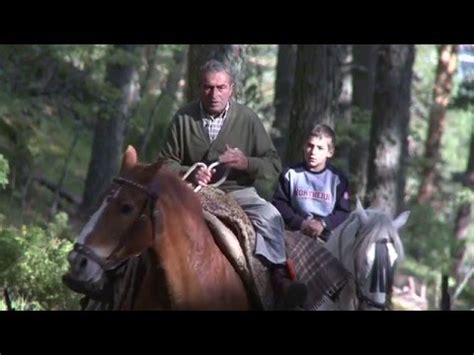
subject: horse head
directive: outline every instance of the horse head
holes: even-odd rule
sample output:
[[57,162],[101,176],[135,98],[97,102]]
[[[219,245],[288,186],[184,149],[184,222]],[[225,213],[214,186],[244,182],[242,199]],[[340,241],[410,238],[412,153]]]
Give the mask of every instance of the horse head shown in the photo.
[[200,200],[190,187],[176,174],[161,168],[161,161],[151,164],[137,163],[137,154],[134,148],[129,146],[123,157],[120,173],[99,208],[89,220],[79,235],[73,249],[68,256],[70,270],[62,279],[69,288],[101,302],[111,304],[113,309],[247,309],[249,305],[244,285],[237,272],[216,243],[205,221]]
[[155,208],[159,192],[159,186],[154,178],[160,167],[160,163],[146,165],[137,163],[137,154],[134,148],[129,146],[123,157],[119,177],[114,179],[113,184],[98,210],[92,216],[80,233],[72,250],[68,256],[70,270],[63,278],[65,284],[75,291],[103,301],[110,299],[110,278],[117,269],[132,257],[137,256],[153,246],[160,227],[159,210]]
[[370,208],[365,210],[357,199],[357,206],[345,222],[335,229],[326,246],[344,265],[354,276],[353,294],[346,301],[350,304],[342,307],[353,308],[362,310],[369,309],[388,309],[389,305],[394,273],[397,261],[403,260],[403,246],[398,231],[406,222],[409,216],[409,211],[405,211],[393,220],[384,211]]

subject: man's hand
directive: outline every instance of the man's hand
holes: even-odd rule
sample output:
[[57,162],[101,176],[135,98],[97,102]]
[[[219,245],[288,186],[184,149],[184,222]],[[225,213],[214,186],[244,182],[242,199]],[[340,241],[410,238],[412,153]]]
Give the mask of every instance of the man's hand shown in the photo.
[[197,168],[195,173],[193,176],[193,180],[194,184],[202,186],[205,186],[211,181],[212,177],[216,170],[214,169],[210,170],[206,168],[202,167],[198,167],[200,168]]
[[301,231],[302,233],[311,237],[314,238],[318,237],[323,231],[324,227],[321,222],[317,219],[308,219],[304,220],[301,226]]
[[226,145],[226,151],[219,156],[219,162],[223,164],[228,167],[233,168],[237,170],[242,170],[244,171],[248,169],[248,159],[242,151],[238,148],[232,148]]

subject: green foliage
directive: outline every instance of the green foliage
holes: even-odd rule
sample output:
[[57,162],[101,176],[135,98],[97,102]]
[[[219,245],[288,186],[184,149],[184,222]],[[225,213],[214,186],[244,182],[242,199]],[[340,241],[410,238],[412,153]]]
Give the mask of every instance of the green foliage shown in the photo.
[[368,142],[370,135],[371,115],[370,111],[364,110],[357,107],[352,107],[352,121],[348,122],[344,120],[339,120],[336,126],[336,135],[337,139],[336,143],[336,147],[350,147],[350,149],[354,149],[359,142],[364,141]]
[[442,146],[441,154],[443,166],[444,177],[449,180],[451,179],[451,174],[455,172],[464,172],[467,166],[467,160],[469,155],[469,151],[471,135],[470,134],[473,126],[474,114],[472,111],[453,109],[447,112],[447,126],[441,142]]
[[0,232],[0,276],[5,272],[17,262],[21,256],[21,247],[20,243],[16,238],[18,231],[14,228],[2,228]]
[[416,261],[432,270],[447,272],[451,271],[451,267],[452,233],[452,224],[441,214],[437,213],[429,206],[424,206],[416,205],[411,208],[411,214],[408,224],[405,228],[403,242],[407,254],[413,257]]
[[[335,128],[336,137],[336,153],[332,161],[335,166],[348,174],[350,170],[349,159],[338,156],[342,149],[354,152],[363,147],[363,149],[367,149],[370,137],[371,115],[370,111],[361,109],[357,107],[352,107],[352,123],[345,120],[339,120]],[[359,186],[360,182],[355,174],[350,174],[348,178],[351,186]]]
[[69,239],[68,218],[64,212],[55,216],[54,221],[48,224],[46,228],[33,225],[19,228],[9,227],[0,229],[0,284],[4,285],[16,295],[24,300],[34,308],[47,309],[73,309],[78,307],[78,296],[66,288],[62,283],[61,277],[67,270],[67,254],[72,248],[72,243]]
[[[49,209],[52,199],[51,191],[44,189],[33,182],[33,176],[42,176],[54,183],[59,181],[74,136],[79,130],[81,138],[72,153],[70,165],[62,188],[76,196],[81,194],[91,147],[92,128],[99,108],[97,97],[101,97],[101,83],[95,80],[104,77],[105,69],[105,56],[108,46],[0,46],[0,65],[3,69],[0,74],[0,150],[10,163],[9,186],[10,192],[8,204],[0,204],[0,212],[9,217],[14,214],[14,206],[20,206],[24,209],[23,214],[27,219],[34,215],[40,215]],[[20,218],[7,219],[13,223],[22,222]]]
[[[409,207],[412,211],[407,229],[404,234],[404,242],[409,262],[404,264],[406,271],[430,283],[427,293],[439,296],[439,292],[441,272],[451,274],[452,270],[452,255],[458,246],[454,239],[454,223],[459,206],[464,203],[473,203],[473,191],[462,186],[460,182],[453,181],[453,176],[463,174],[466,168],[468,159],[472,125],[472,106],[466,105],[464,85],[459,82],[459,78],[455,78],[451,101],[447,111],[446,124],[441,144],[441,158],[437,166],[440,176],[436,182],[437,188],[433,201],[436,211],[427,205],[421,206],[411,203]],[[438,58],[437,47],[432,45],[417,46],[417,54],[414,70],[414,79],[412,85],[412,98],[410,132],[410,156],[407,174],[407,183],[406,188],[407,200],[414,200],[418,191],[422,170],[426,163],[422,157],[428,131],[429,115],[432,102],[433,88]],[[468,245],[474,241],[474,229],[470,228],[468,239]],[[469,297],[471,285],[463,291],[463,298]],[[468,249],[466,264],[472,263],[472,256]],[[463,100],[459,99],[460,95],[464,95]]]
[[[183,59],[186,53],[186,45],[159,45],[156,50],[156,62],[152,63],[149,62],[140,69],[141,85],[144,85],[142,92],[142,96],[138,104],[135,108],[132,116],[129,122],[129,133],[127,139],[127,144],[133,144],[139,151],[139,155],[141,160],[150,162],[155,161],[166,134],[168,126],[174,113],[182,103],[182,91],[179,82],[182,79],[178,76],[183,67]],[[155,64],[153,68],[148,67],[151,64]]]
[[[16,311],[27,311],[44,310],[38,302],[29,300],[16,293],[9,290],[9,294],[11,303],[11,307]],[[8,310],[5,299],[0,299],[0,311],[4,311]]]
[[274,116],[273,100],[274,94],[273,89],[275,77],[276,60],[278,48],[278,45],[246,45],[245,62],[242,68],[242,79],[241,87],[238,91],[238,101],[252,108],[260,117],[268,128]]
[[456,199],[455,200],[457,205],[466,204],[470,204],[474,203],[474,190],[468,187],[462,187],[458,192],[456,195]]

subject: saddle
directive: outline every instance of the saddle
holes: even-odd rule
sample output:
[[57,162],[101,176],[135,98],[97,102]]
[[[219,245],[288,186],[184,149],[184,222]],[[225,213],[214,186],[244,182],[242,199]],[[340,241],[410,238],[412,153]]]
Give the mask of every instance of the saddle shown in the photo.
[[268,269],[259,259],[254,256],[256,237],[254,229],[247,215],[243,210],[231,196],[224,193],[223,191],[211,186],[206,186],[201,189],[198,194],[203,210],[204,217],[217,243],[223,252],[227,257],[241,278],[247,290],[251,302],[254,308],[266,310],[273,309],[274,301],[274,294],[270,279],[270,274]]

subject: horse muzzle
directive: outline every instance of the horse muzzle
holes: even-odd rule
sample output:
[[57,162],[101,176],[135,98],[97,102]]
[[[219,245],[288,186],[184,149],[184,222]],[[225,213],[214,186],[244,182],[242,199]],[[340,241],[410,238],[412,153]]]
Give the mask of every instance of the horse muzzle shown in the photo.
[[70,269],[62,278],[63,283],[71,290],[77,293],[83,294],[95,300],[106,301],[111,298],[111,283],[108,277],[100,265],[95,261],[82,253],[78,253],[76,250],[72,250],[67,257],[70,264]]
[[93,282],[81,280],[77,279],[74,275],[69,272],[62,276],[62,281],[68,288],[77,293],[82,294],[92,299],[103,302],[108,302],[112,301],[113,297],[113,289],[111,284],[108,280],[106,276],[98,282]]

